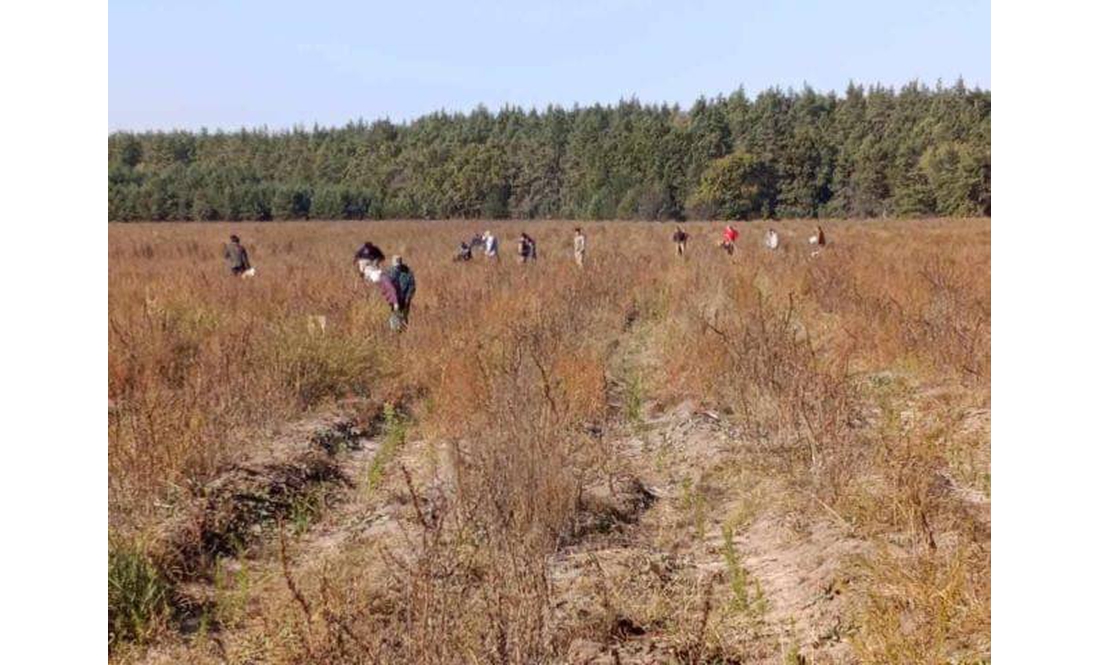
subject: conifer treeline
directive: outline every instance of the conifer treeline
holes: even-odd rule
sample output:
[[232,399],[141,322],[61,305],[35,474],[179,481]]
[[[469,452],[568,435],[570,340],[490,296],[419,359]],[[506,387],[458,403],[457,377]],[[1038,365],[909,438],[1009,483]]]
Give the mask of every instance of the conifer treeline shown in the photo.
[[538,218],[635,219],[910,216],[915,215],[990,215],[991,92],[966,88],[962,81],[949,88],[912,83],[898,90],[850,85],[845,94],[768,90],[751,99],[742,92],[697,101],[689,110],[624,101],[615,106],[551,107],[539,112],[507,107],[494,114],[482,108],[468,114],[435,113],[405,124],[358,122],[342,128],[286,131],[113,133],[109,137],[109,219],[118,221],[412,218]]

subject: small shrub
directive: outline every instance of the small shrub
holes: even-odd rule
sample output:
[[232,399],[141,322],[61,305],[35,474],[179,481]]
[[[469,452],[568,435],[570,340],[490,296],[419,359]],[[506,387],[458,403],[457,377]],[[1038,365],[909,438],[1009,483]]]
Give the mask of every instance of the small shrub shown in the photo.
[[762,616],[766,610],[766,600],[758,581],[751,580],[751,589],[749,572],[743,566],[740,555],[737,551],[733,539],[733,529],[728,525],[723,527],[723,556],[725,560],[730,578],[731,599],[730,604],[731,609],[736,612],[743,612],[753,616]]
[[373,351],[359,340],[337,335],[316,335],[304,330],[286,331],[276,342],[275,353],[283,368],[283,375],[287,383],[291,386],[303,408],[312,407],[329,398],[341,397],[351,394],[367,394],[373,378],[377,375],[377,363]]
[[384,408],[382,430],[383,434],[381,446],[372,459],[368,472],[367,488],[374,489],[381,481],[386,467],[405,443],[407,434],[407,419],[391,404],[387,403]]
[[170,587],[144,549],[140,544],[115,539],[109,543],[108,562],[108,644],[112,647],[124,639],[144,643],[154,634],[167,612]]

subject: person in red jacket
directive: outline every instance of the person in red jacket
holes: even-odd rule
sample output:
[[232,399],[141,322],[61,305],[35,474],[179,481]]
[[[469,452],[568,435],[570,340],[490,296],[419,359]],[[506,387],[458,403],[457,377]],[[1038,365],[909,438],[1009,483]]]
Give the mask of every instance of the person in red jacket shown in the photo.
[[735,243],[740,233],[730,225],[726,225],[723,235],[723,240],[721,244],[722,248],[729,254],[733,253],[735,249]]

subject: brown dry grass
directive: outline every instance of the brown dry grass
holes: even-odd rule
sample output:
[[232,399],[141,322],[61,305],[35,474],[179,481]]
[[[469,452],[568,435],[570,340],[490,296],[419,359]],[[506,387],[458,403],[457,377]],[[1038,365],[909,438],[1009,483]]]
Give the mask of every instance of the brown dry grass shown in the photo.
[[[253,452],[273,425],[348,396],[416,395],[414,428],[453,469],[451,490],[421,496],[429,477],[389,477],[411,500],[420,534],[407,552],[381,557],[389,574],[382,579],[363,570],[379,553],[354,550],[319,577],[302,581],[301,600],[266,601],[264,632],[283,631],[262,648],[268,661],[359,662],[545,661],[565,658],[569,639],[554,628],[547,561],[575,526],[583,489],[608,478],[615,461],[590,426],[630,411],[630,402],[653,398],[670,405],[690,396],[731,415],[750,439],[768,442],[770,474],[780,473],[792,497],[881,547],[857,567],[863,598],[852,642],[861,658],[875,663],[987,656],[989,635],[989,526],[955,497],[957,487],[989,492],[988,402],[990,359],[990,221],[827,222],[830,243],[818,257],[809,258],[810,223],[781,222],[782,251],[768,254],[759,245],[765,224],[749,224],[733,261],[715,247],[722,224],[688,223],[692,237],[686,262],[674,257],[667,223],[584,223],[591,251],[583,272],[571,263],[571,222],[435,222],[131,225],[110,227],[109,322],[109,504],[112,538],[136,541],[224,464]],[[408,332],[389,334],[381,301],[354,273],[350,255],[368,238],[415,268],[419,287]],[[488,226],[502,239],[500,264],[450,262],[457,242]],[[230,227],[242,237],[260,274],[248,282],[228,277],[219,254]],[[517,266],[512,243],[522,229],[539,240],[540,261]],[[649,355],[623,376],[624,341]],[[669,634],[697,634],[697,611]],[[327,317],[326,334],[310,332],[311,315]]]

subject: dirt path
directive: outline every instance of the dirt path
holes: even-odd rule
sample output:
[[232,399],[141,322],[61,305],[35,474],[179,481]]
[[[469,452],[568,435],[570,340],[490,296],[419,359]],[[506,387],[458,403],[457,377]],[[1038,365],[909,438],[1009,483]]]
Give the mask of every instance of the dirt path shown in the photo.
[[[622,518],[560,550],[551,567],[557,600],[554,612],[559,632],[576,636],[569,645],[567,661],[597,663],[727,662],[752,663],[854,663],[845,635],[846,584],[843,565],[866,546],[826,519],[811,516],[784,501],[786,489],[767,475],[768,450],[747,441],[719,414],[702,411],[689,401],[665,410],[645,399],[645,376],[657,376],[654,357],[647,351],[647,331],[628,326],[612,357],[613,388],[610,399],[620,418],[607,432],[614,462],[602,500],[621,507]],[[637,501],[639,492],[651,499]]]
[[[763,501],[780,493],[745,469],[741,445],[718,420],[687,403],[614,434],[619,479],[636,479],[655,500],[632,521],[626,521],[563,550],[552,565],[558,597],[557,619],[582,636],[570,646],[569,662],[613,663],[709,662],[771,663],[776,662],[853,663],[853,658],[845,642],[843,563],[864,546],[826,521],[812,520]],[[622,481],[615,488],[626,496],[629,483]]]

